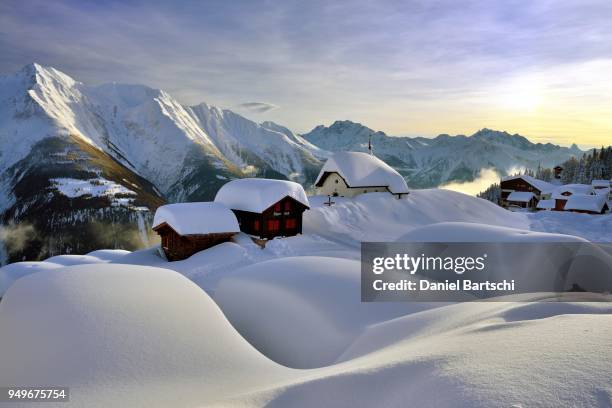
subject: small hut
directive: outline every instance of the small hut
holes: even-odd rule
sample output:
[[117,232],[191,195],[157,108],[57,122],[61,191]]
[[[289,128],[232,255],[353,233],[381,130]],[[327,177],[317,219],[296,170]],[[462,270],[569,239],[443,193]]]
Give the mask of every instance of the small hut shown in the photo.
[[240,231],[237,220],[233,212],[222,205],[212,202],[198,202],[194,203],[182,203],[165,205],[158,208],[154,216],[153,229],[161,236],[161,248],[169,261],[175,261],[185,259],[197,252],[204,250],[220,243],[228,241]]
[[309,203],[303,187],[298,183],[282,180],[255,178],[245,178],[231,181],[225,184],[218,192],[214,201],[231,209],[238,220],[240,230],[248,234],[264,239],[270,239],[281,236],[293,236],[302,232],[302,213],[309,208]]

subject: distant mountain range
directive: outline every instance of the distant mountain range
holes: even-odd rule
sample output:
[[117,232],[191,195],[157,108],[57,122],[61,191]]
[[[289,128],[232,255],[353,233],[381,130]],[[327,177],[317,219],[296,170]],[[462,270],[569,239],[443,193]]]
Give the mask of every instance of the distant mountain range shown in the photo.
[[483,168],[494,168],[503,175],[515,167],[536,167],[538,163],[548,166],[583,153],[575,146],[568,148],[547,144],[533,144],[523,137],[485,129],[470,137],[441,135],[432,139],[424,138],[392,137],[349,121],[339,121],[328,127],[320,126],[301,136],[274,122],[256,123],[233,112],[205,104],[185,107],[164,91],[139,85],[109,84],[94,87],[86,85],[53,68],[30,64],[15,74],[0,77],[0,234],[0,262],[42,258],[59,253],[84,253],[101,247],[134,249],[150,243],[151,213],[164,202],[209,200],[228,179],[251,176],[291,179],[310,187],[326,157],[338,150],[365,151],[371,134],[375,153],[401,172],[412,187],[432,187],[451,181],[469,181]]
[[434,138],[414,137],[394,137],[350,121],[337,121],[329,127],[318,126],[309,133],[302,135],[305,139],[323,149],[330,151],[367,151],[369,137],[372,141],[374,154],[398,170],[407,179],[408,185],[414,188],[436,187],[446,183],[472,181],[483,168],[495,169],[500,175],[505,175],[517,168],[536,168],[540,165],[550,167],[562,162],[573,156],[581,156],[584,152],[574,145],[569,148],[551,144],[532,143],[523,136],[487,129],[483,129],[470,136],[451,136],[443,134]]

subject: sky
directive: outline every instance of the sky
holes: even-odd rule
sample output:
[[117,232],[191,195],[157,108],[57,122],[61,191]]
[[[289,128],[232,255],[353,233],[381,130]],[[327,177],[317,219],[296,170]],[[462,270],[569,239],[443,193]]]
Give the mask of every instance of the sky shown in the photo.
[[411,0],[257,1],[75,1],[3,0],[0,4],[0,74],[12,73],[31,62],[52,66],[85,83],[94,85],[108,82],[137,83],[163,89],[185,104],[209,103],[236,111],[256,121],[272,120],[299,132],[307,132],[317,125],[348,119],[392,135],[471,134],[483,127],[523,134],[532,140],[585,147],[612,144],[612,2],[608,0],[460,1]]

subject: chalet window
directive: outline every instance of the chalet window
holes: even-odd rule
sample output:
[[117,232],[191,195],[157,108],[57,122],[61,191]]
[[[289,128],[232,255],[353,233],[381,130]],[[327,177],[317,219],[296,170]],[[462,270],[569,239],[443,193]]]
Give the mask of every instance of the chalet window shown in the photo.
[[285,228],[288,229],[295,229],[297,226],[296,219],[290,218],[285,220]]
[[336,179],[335,182],[337,185],[339,183],[338,179]]
[[267,226],[268,232],[278,232],[280,228],[280,220],[268,220]]
[[286,201],[284,204],[284,210],[286,211],[290,211],[291,209],[291,203],[290,201]]
[[281,203],[279,202],[275,204],[274,209],[275,212],[280,212],[281,210]]
[[255,220],[253,226],[255,231],[259,231],[260,229],[260,222],[259,220]]

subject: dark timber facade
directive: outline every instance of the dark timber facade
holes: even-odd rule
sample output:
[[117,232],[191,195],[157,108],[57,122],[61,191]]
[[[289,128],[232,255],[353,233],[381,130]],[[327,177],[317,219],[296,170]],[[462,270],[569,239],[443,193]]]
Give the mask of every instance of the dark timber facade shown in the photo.
[[161,238],[161,246],[166,256],[169,261],[176,261],[185,259],[198,252],[218,244],[229,241],[236,233],[232,232],[224,233],[217,233],[190,235],[179,235],[168,223],[164,223],[154,228]]
[[254,236],[264,239],[271,239],[275,237],[292,236],[302,233],[302,214],[308,207],[300,202],[291,197],[287,196],[272,205],[261,213],[252,212],[232,209],[237,218],[241,231]]

